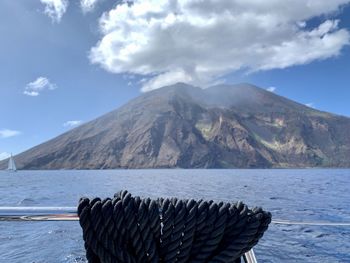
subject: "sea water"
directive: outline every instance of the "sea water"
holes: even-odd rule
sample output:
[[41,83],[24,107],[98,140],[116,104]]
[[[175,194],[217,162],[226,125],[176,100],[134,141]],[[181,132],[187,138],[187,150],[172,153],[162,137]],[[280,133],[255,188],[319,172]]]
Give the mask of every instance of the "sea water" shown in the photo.
[[[19,171],[15,173],[0,172],[0,206],[76,206],[80,197],[112,197],[114,193],[126,188],[134,195],[145,197],[171,197],[203,199],[231,202],[242,200],[250,207],[260,206],[271,212],[274,220],[350,222],[350,170],[311,170],[117,170],[95,171]],[[78,222],[0,222],[0,262],[20,263],[25,262],[48,263],[69,262],[86,262],[81,229]],[[258,262],[350,262],[350,227],[272,225],[255,248]]]

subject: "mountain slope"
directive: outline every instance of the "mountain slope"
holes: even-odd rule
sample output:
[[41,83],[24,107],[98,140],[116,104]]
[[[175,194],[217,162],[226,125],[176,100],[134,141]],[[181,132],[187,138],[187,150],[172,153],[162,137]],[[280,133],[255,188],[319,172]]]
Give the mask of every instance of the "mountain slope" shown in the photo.
[[[350,119],[340,116],[315,110],[272,93],[248,84],[215,86],[204,90],[181,83],[144,94],[118,109],[18,155],[15,158],[19,169],[95,169],[118,168],[166,168],[170,167],[193,168],[231,168],[308,167],[350,167],[350,137],[347,132],[350,128]],[[0,163],[0,168],[6,168],[6,161]]]

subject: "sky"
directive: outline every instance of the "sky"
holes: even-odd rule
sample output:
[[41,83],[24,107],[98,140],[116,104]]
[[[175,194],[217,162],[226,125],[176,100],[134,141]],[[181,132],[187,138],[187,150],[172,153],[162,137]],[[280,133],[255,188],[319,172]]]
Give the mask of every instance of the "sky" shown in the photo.
[[142,93],[178,82],[184,82],[205,88],[220,83],[233,84],[247,82],[317,109],[350,117],[350,0],[200,0],[137,0],[133,1],[95,0],[1,0],[0,5],[0,68],[0,160],[8,157],[10,153],[16,154],[48,140],[81,124],[119,107]]

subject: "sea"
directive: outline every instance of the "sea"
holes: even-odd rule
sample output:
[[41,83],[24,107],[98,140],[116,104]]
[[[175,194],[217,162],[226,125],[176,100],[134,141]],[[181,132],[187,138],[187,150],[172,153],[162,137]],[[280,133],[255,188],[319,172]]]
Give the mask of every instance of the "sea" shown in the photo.
[[[172,170],[98,170],[22,171],[12,173],[0,171],[0,206],[76,206],[80,197],[111,197],[117,192],[125,188],[134,195],[153,198],[164,197],[193,198],[230,202],[241,200],[250,207],[259,206],[271,212],[274,220],[308,221],[319,222],[350,222],[350,170],[326,169],[274,170],[187,170],[176,169]],[[78,222],[0,222],[0,262],[21,263],[25,262],[38,263],[59,263],[86,262],[81,228]],[[319,263],[350,262],[350,226],[312,226],[271,224],[265,235],[254,249],[259,263],[264,262],[310,262]]]

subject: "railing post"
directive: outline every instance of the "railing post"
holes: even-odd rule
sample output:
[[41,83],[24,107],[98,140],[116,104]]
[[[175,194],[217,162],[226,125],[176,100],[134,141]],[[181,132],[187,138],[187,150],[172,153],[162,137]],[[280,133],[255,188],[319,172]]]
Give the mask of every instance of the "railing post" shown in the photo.
[[245,263],[257,263],[257,260],[254,252],[252,248],[251,250],[246,253],[245,253],[243,258],[244,258]]

